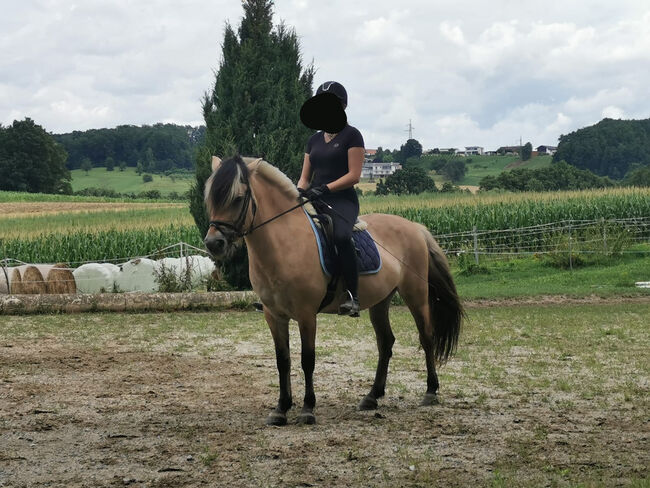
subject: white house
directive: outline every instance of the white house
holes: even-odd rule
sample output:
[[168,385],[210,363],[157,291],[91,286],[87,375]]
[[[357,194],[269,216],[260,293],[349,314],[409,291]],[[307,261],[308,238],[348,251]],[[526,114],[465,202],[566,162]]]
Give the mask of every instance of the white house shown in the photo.
[[465,148],[465,155],[483,155],[484,153],[484,148],[479,146],[468,146],[466,147]]
[[402,168],[401,164],[394,162],[380,162],[376,163],[364,163],[362,169],[361,178],[380,178],[388,176],[394,174],[398,170]]

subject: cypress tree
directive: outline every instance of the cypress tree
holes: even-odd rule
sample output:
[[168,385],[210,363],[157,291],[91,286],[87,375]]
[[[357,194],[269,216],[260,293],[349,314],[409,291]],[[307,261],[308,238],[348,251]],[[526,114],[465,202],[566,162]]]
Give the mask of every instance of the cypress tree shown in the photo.
[[[294,180],[299,178],[306,140],[312,132],[300,123],[299,110],[303,102],[312,95],[313,65],[303,66],[298,37],[294,30],[282,24],[273,27],[273,0],[243,0],[244,16],[237,32],[227,23],[222,46],[221,60],[212,90],[204,95],[203,112],[206,128],[205,138],[197,153],[194,185],[190,191],[190,210],[202,236],[208,231],[208,220],[203,201],[203,190],[205,182],[211,173],[210,162],[212,154],[226,158],[238,153],[247,156],[262,157],[278,167]],[[249,286],[245,253],[242,249],[230,263],[225,263],[225,276],[230,283],[238,287]]]

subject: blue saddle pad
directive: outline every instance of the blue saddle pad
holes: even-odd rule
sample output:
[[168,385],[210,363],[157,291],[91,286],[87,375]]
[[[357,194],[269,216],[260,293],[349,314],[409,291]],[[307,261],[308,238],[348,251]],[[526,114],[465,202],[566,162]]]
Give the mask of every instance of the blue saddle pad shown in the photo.
[[[353,238],[355,246],[357,250],[359,274],[364,275],[378,273],[382,266],[381,257],[373,238],[367,230],[353,232]],[[335,269],[335,258],[333,249],[326,245],[326,241],[324,233],[320,227],[315,225],[310,215],[305,211],[316,238],[319,254],[321,266],[327,277],[331,277],[333,269]]]

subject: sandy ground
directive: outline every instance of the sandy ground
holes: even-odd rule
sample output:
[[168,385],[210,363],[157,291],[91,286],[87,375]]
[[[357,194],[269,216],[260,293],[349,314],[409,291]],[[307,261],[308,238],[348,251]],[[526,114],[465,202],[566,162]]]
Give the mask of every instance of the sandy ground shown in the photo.
[[[648,415],[623,402],[598,406],[591,402],[578,402],[568,410],[546,400],[559,392],[539,388],[522,395],[478,385],[469,396],[443,383],[440,406],[417,407],[424,388],[423,360],[418,367],[390,371],[388,395],[377,412],[358,412],[354,407],[368,389],[374,372],[374,345],[334,336],[320,344],[331,353],[318,357],[316,380],[318,425],[265,428],[264,417],[274,405],[278,391],[274,357],[269,352],[269,333],[263,330],[244,340],[216,339],[222,345],[205,356],[193,350],[178,351],[172,338],[145,352],[127,334],[97,348],[49,336],[0,339],[0,487],[74,487],[297,486],[566,486],[569,480],[601,480],[594,486],[617,486],[648,476]],[[303,391],[297,348],[293,348],[294,395],[298,404]],[[395,356],[422,355],[416,347],[395,345]],[[459,376],[469,362],[451,362],[443,372]],[[501,466],[509,466],[524,483],[508,481]],[[524,346],[512,350],[514,369],[517,358],[532,354]],[[351,357],[368,357],[366,362],[354,362]],[[295,421],[296,410],[290,411],[290,422]],[[153,322],[161,316],[149,314]]]

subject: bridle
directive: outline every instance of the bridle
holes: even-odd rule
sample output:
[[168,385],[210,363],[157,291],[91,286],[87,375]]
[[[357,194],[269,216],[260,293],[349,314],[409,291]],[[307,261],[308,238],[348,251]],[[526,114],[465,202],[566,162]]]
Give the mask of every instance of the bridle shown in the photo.
[[[213,220],[209,221],[209,226],[225,235],[229,235],[239,239],[251,234],[255,230],[304,205],[308,200],[301,198],[300,203],[254,226],[255,217],[257,213],[257,204],[251,189],[250,184],[246,179],[246,191],[243,197],[244,201],[237,219],[233,222],[229,222],[218,220]],[[249,207],[252,207],[252,217],[250,225],[248,229],[244,230],[247,215]]]

